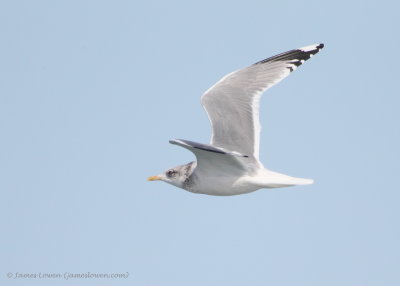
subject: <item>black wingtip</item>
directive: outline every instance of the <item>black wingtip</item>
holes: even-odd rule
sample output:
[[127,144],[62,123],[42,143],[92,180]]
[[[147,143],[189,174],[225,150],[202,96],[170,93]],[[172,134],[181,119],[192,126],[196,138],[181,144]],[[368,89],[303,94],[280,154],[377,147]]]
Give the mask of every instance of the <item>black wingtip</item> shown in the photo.
[[324,45],[325,44],[321,43],[320,44],[316,44],[288,51],[271,57],[258,62],[253,65],[264,64],[270,62],[276,62],[280,61],[285,62],[292,64],[292,66],[287,68],[292,72],[296,67],[300,66],[304,61],[305,61],[309,59],[314,55],[318,53],[323,47],[324,49]]

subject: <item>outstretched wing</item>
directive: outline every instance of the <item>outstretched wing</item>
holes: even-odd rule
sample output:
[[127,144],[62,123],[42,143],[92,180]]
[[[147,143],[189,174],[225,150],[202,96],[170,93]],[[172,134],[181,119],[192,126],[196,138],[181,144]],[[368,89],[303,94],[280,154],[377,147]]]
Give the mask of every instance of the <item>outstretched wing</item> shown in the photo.
[[262,93],[286,77],[293,71],[303,63],[321,50],[325,46],[322,44],[317,44],[289,51],[266,59],[256,63],[248,67],[231,73],[224,77],[204,93],[201,99],[201,102],[207,113],[212,125],[211,145],[224,148],[250,156],[257,161],[259,157],[259,136],[260,132],[259,113],[259,101]]

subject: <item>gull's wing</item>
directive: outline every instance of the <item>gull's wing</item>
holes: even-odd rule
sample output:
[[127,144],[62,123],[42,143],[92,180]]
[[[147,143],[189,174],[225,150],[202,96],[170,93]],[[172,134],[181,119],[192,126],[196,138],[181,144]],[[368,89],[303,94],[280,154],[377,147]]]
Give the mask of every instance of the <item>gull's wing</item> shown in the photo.
[[212,125],[212,132],[211,143],[213,146],[220,147],[247,155],[258,161],[259,155],[259,136],[260,132],[259,113],[259,101],[262,93],[269,88],[282,80],[303,63],[321,50],[325,46],[322,44],[316,44],[279,54],[256,63],[246,68],[230,73],[224,77],[204,93],[201,99],[201,102],[207,113]]
[[196,173],[209,173],[215,176],[222,176],[225,174],[231,176],[235,174],[239,176],[246,172],[251,172],[256,170],[252,166],[252,160],[245,155],[237,152],[233,152],[226,149],[205,144],[197,143],[192,141],[180,139],[169,140],[170,143],[186,148],[195,154],[197,161]]
[[225,148],[218,147],[206,144],[198,143],[193,141],[181,139],[173,139],[175,140],[170,140],[169,143],[181,146],[192,151],[193,153],[193,149],[203,150],[204,151],[234,156],[243,157],[249,157],[249,156],[225,149]]

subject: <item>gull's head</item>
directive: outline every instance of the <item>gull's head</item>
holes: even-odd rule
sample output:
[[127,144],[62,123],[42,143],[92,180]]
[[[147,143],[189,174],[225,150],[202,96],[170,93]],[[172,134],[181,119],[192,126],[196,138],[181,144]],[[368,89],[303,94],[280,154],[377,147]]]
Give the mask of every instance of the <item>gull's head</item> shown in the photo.
[[193,162],[192,162],[185,165],[183,165],[171,168],[167,170],[163,173],[158,175],[149,177],[148,179],[149,181],[153,181],[160,180],[173,185],[180,188],[183,188],[184,183],[187,178],[191,175],[192,171]]

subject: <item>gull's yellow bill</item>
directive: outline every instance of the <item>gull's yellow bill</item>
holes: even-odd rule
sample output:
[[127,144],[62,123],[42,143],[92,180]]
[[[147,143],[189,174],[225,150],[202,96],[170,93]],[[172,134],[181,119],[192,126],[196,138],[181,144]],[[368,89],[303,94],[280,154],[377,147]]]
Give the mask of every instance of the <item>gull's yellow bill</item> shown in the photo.
[[157,176],[151,176],[146,180],[150,181],[161,180],[161,177]]

